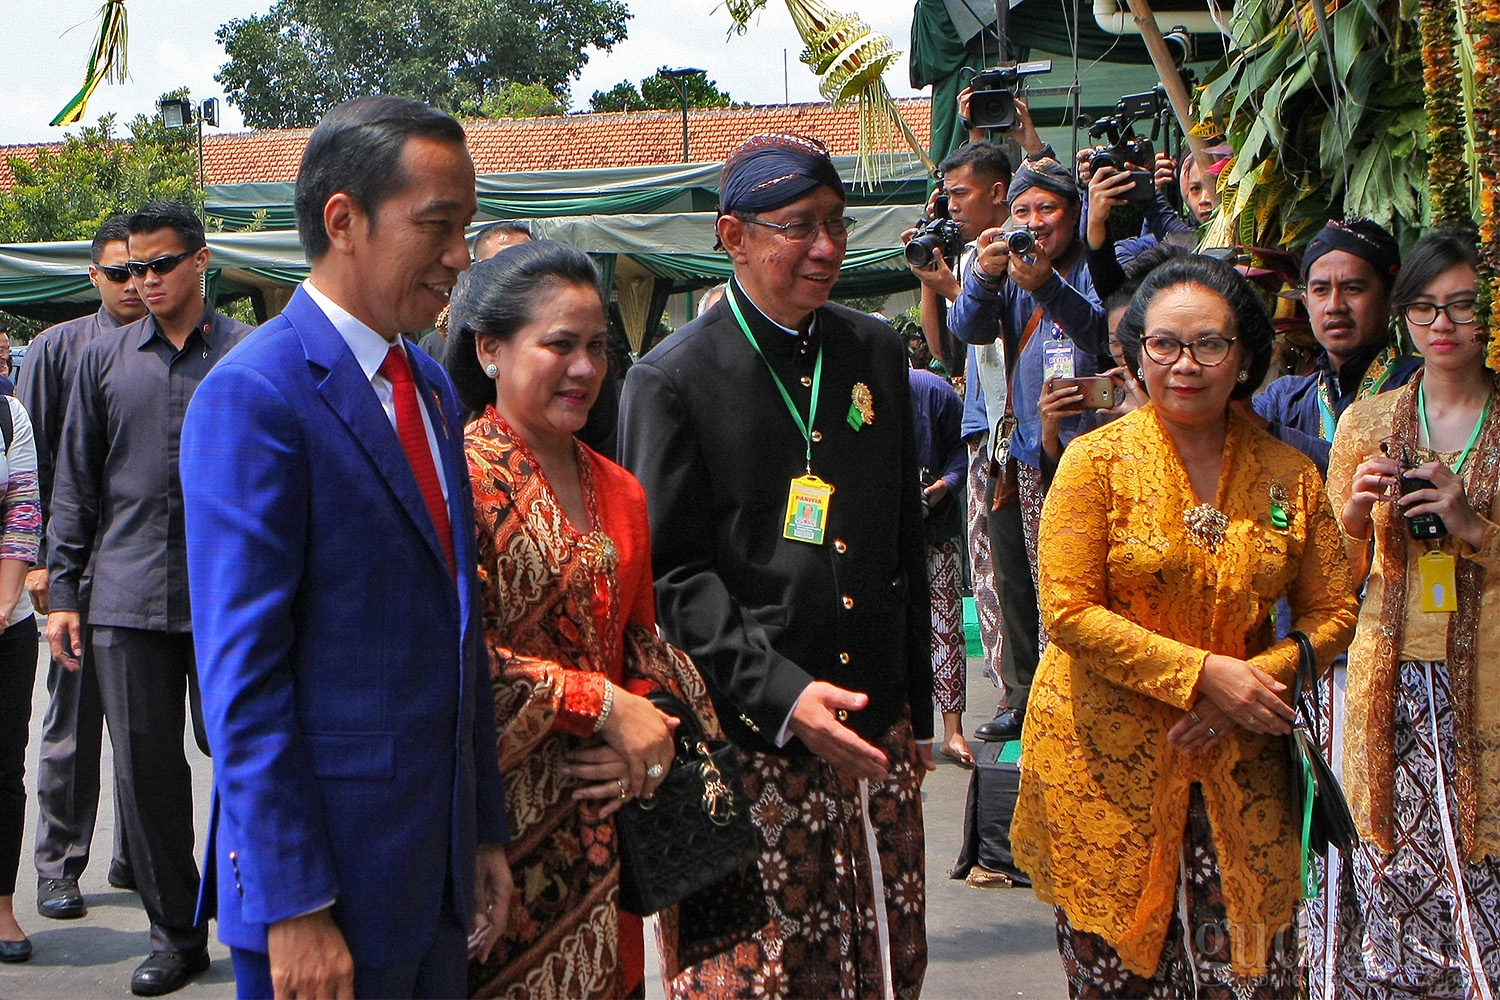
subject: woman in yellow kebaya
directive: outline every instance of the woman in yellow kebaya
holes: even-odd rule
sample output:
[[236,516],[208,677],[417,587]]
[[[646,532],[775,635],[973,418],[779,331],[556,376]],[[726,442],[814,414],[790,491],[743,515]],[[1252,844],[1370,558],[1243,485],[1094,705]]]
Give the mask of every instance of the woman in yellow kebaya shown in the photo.
[[1164,263],[1146,278],[1116,331],[1152,402],[1073,442],[1063,455],[1043,515],[1040,541],[1041,607],[1053,641],[1039,667],[1023,738],[1021,791],[1011,834],[1018,858],[1042,899],[1056,904],[1059,947],[1073,996],[1286,997],[1296,993],[1295,905],[1299,894],[1299,837],[1288,782],[1289,687],[1298,658],[1291,641],[1275,642],[1271,611],[1281,597],[1289,599],[1293,627],[1308,634],[1323,664],[1344,647],[1353,629],[1355,608],[1337,527],[1312,462],[1234,413],[1230,403],[1260,383],[1270,361],[1272,328],[1264,306],[1232,267],[1204,256]]

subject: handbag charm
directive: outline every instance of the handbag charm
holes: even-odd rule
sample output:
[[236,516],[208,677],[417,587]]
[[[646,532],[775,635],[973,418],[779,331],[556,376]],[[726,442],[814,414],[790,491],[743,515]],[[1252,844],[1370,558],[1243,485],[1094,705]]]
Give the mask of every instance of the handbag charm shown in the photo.
[[706,744],[700,741],[697,750],[705,757],[700,769],[704,785],[702,805],[705,814],[719,827],[727,826],[734,816],[735,804],[733,793],[724,780],[712,757]]

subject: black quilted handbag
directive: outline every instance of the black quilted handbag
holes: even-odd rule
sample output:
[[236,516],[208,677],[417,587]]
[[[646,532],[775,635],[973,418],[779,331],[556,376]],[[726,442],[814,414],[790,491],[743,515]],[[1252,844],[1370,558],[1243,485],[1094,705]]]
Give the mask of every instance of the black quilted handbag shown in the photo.
[[1293,690],[1292,706],[1296,715],[1292,731],[1287,737],[1295,813],[1299,817],[1302,848],[1301,879],[1305,898],[1317,895],[1316,874],[1311,863],[1311,854],[1324,854],[1330,845],[1346,853],[1358,843],[1358,831],[1339,781],[1322,753],[1320,704],[1315,652],[1308,637],[1299,630],[1289,633],[1299,649],[1299,663]]
[[643,917],[675,904],[739,872],[758,855],[758,843],[750,818],[735,749],[728,741],[707,739],[698,718],[684,702],[665,692],[652,692],[648,697],[659,709],[680,719],[675,735],[675,757],[671,770],[650,799],[632,799],[616,813],[621,858],[620,907],[626,911]]

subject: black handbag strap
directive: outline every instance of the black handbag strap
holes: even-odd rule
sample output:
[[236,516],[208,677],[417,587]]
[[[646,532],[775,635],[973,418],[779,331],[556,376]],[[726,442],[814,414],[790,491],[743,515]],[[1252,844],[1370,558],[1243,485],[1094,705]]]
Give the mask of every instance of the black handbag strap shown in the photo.
[[1288,635],[1298,647],[1299,653],[1298,665],[1293,688],[1292,708],[1305,719],[1317,746],[1322,748],[1321,725],[1321,710],[1316,653],[1309,637],[1301,631],[1293,631]]

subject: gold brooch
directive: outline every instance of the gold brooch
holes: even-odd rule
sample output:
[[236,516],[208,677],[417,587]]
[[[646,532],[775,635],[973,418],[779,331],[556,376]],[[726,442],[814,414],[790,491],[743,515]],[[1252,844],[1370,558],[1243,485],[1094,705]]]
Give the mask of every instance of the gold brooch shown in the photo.
[[1288,530],[1291,520],[1290,508],[1286,488],[1280,481],[1272,483],[1269,490],[1270,508],[1270,519],[1273,527],[1280,531]]
[[1227,516],[1210,504],[1203,503],[1184,511],[1183,519],[1185,527],[1189,535],[1198,546],[1214,553],[1225,539],[1225,531],[1229,523]]
[[860,413],[863,423],[867,425],[874,423],[874,416],[873,397],[867,385],[861,382],[855,384],[852,391],[852,404]]

